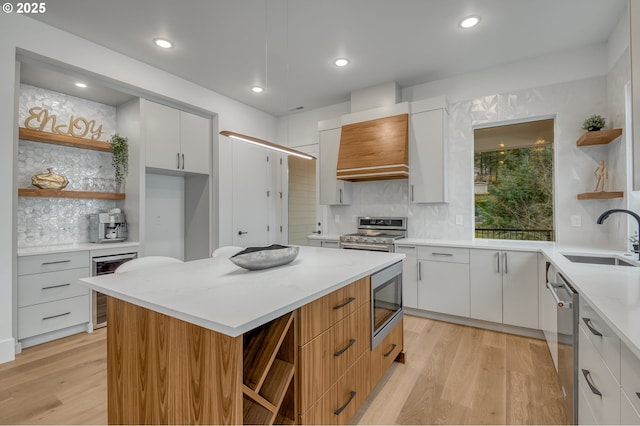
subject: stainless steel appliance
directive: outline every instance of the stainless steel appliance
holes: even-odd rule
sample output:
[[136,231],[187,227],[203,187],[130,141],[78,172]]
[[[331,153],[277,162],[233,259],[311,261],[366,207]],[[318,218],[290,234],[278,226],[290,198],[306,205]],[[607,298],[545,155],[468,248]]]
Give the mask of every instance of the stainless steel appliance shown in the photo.
[[118,208],[113,208],[109,212],[90,214],[89,217],[89,232],[90,242],[95,243],[120,242],[127,240],[128,232],[125,214]]
[[[126,253],[122,254],[105,256],[93,257],[92,262],[91,276],[96,276],[114,273],[117,268],[122,264],[137,257],[137,253]],[[107,325],[107,318],[106,295],[92,290],[92,320],[94,329],[103,327]]]
[[578,418],[578,378],[577,374],[578,366],[578,346],[579,294],[558,271],[556,275],[556,282],[547,281],[547,287],[551,293],[557,305],[557,334],[558,356],[558,376],[564,398],[565,410],[569,424],[577,424]]
[[389,252],[394,252],[394,242],[398,239],[406,237],[407,221],[407,217],[370,217],[358,217],[358,222],[357,233],[349,234],[340,236],[340,248],[344,249],[365,250]]
[[402,262],[398,262],[376,273],[371,276],[371,327],[372,333],[371,346],[373,350],[395,326],[402,318],[403,313],[402,306]]

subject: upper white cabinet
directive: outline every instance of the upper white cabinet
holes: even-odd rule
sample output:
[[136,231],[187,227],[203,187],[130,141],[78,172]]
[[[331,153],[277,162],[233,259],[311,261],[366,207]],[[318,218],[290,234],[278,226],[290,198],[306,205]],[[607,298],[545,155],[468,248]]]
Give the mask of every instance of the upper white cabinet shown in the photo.
[[409,135],[409,162],[410,166],[409,189],[409,200],[413,203],[447,203],[446,166],[446,155],[448,114],[444,97],[415,101],[410,105],[411,111],[409,123],[410,128]]
[[538,258],[536,253],[515,251],[506,251],[477,249],[471,250],[470,257],[471,294],[470,299],[470,316],[473,318],[534,329],[538,329]]
[[146,166],[151,168],[180,171],[203,174],[209,174],[211,141],[211,120],[163,105],[143,100],[143,122],[146,138]]
[[318,125],[319,133],[320,169],[320,181],[319,196],[321,205],[346,205],[351,204],[351,182],[336,179],[336,174],[341,132],[341,123],[340,119],[321,121]]

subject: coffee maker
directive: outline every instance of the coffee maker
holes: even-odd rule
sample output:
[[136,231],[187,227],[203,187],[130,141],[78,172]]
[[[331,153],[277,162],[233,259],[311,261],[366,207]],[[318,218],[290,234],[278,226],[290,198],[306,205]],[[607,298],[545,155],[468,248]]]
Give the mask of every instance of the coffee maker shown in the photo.
[[128,236],[127,223],[126,224],[125,214],[118,208],[114,208],[105,213],[97,213],[89,215],[89,234],[90,242],[95,243],[121,242],[126,240]]

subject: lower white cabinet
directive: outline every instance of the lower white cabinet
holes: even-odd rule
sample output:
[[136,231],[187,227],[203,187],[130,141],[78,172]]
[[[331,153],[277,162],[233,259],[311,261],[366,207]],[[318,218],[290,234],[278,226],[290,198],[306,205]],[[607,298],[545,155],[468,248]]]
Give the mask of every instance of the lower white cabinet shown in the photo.
[[330,240],[314,239],[308,238],[309,246],[317,247],[334,248],[339,248],[339,241],[334,240]]
[[464,317],[469,317],[469,249],[447,247],[427,246],[418,248],[418,309]]
[[417,247],[412,245],[405,245],[397,244],[395,249],[396,253],[402,253],[406,256],[403,263],[402,289],[403,307],[418,308],[418,275],[417,252]]
[[621,390],[621,410],[620,416],[621,424],[628,425],[640,425],[640,414],[635,408],[631,400],[640,398],[636,395],[627,395],[625,391]]
[[539,328],[538,319],[538,260],[537,253],[530,252],[472,249],[470,253],[470,275],[471,279],[470,294],[470,314],[472,318],[535,329]]

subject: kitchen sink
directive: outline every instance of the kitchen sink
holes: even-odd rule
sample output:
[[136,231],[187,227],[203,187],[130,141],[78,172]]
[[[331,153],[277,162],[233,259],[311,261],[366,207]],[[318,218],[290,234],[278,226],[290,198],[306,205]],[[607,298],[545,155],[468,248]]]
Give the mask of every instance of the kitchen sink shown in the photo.
[[563,254],[563,256],[572,262],[576,263],[580,263],[599,264],[606,265],[627,266],[634,267],[639,266],[634,263],[625,260],[614,256],[576,255]]

